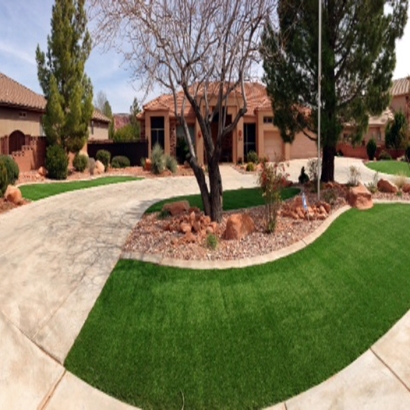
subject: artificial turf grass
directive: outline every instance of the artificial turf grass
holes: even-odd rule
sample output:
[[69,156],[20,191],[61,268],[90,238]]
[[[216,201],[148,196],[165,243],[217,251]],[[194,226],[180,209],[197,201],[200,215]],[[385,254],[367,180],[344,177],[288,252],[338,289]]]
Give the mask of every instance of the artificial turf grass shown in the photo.
[[135,261],[119,261],[66,360],[66,368],[103,391],[146,409],[164,409],[181,408],[183,394],[186,409],[226,409],[259,408],[281,401],[319,383],[349,364],[386,332],[410,307],[410,270],[407,260],[406,244],[410,241],[409,218],[410,205],[377,205],[371,210],[364,212],[352,210],[344,214],[313,244],[291,256],[265,265],[219,271],[198,271],[163,267]]
[[[263,205],[265,204],[265,200],[260,189],[261,188],[242,188],[240,189],[223,191],[223,209],[226,211],[246,208]],[[200,194],[192,195],[182,196],[160,201],[154,204],[145,211],[145,213],[152,213],[161,211],[165,203],[184,200],[188,201],[191,207],[197,207],[203,211],[203,206]],[[300,188],[290,187],[282,189],[281,196],[282,200],[288,199],[296,195],[300,192]]]
[[383,161],[371,162],[366,163],[366,166],[371,169],[379,172],[393,175],[402,174],[407,175],[405,176],[410,177],[410,164],[406,162],[399,161],[393,160],[381,160]]
[[39,184],[24,185],[19,187],[24,198],[33,201],[42,199],[59,194],[76,190],[89,188],[118,183],[140,180],[141,178],[126,176],[116,176],[112,177],[103,177],[95,179],[83,181],[62,182]]

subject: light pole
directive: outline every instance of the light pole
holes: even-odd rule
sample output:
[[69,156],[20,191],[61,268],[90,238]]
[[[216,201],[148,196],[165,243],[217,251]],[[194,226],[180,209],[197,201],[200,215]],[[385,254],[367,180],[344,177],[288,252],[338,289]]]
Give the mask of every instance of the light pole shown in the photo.
[[318,201],[320,201],[320,190],[321,168],[321,149],[320,145],[321,129],[321,82],[322,60],[322,4],[322,0],[319,0],[319,12],[318,42],[318,142],[318,160],[317,164],[318,168],[317,173],[318,178],[317,183]]

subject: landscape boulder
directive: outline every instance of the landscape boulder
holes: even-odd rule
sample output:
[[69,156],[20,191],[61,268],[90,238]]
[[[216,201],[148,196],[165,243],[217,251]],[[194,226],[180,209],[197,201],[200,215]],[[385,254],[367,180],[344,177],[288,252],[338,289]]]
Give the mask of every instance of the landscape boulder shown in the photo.
[[152,163],[151,159],[147,158],[145,161],[144,168],[144,170],[149,171],[151,171],[152,167]]
[[410,193],[410,183],[405,183],[402,188],[402,192],[405,193]]
[[360,183],[357,187],[351,187],[348,192],[346,200],[350,206],[356,208],[360,210],[364,210],[372,208],[373,206],[372,196],[370,192],[364,185]]
[[37,171],[40,176],[42,177],[46,177],[47,173],[47,169],[46,171],[45,167],[41,166],[38,170],[39,171]]
[[228,219],[226,225],[226,229],[223,235],[224,239],[229,240],[240,240],[255,231],[255,225],[253,220],[249,214],[243,213],[241,214],[232,214]]
[[103,163],[101,161],[97,160],[95,163],[95,168],[94,173],[97,174],[103,174],[105,171],[105,167]]
[[4,197],[7,201],[17,205],[21,204],[23,201],[22,195],[20,189],[12,185],[8,185],[8,186],[4,195]]
[[178,201],[164,204],[162,211],[168,212],[173,216],[181,214],[186,212],[190,209],[190,205],[188,201],[184,200],[185,201]]
[[395,194],[399,191],[398,190],[397,186],[393,183],[389,181],[384,179],[381,179],[378,181],[377,188],[380,192],[387,193],[391,193]]

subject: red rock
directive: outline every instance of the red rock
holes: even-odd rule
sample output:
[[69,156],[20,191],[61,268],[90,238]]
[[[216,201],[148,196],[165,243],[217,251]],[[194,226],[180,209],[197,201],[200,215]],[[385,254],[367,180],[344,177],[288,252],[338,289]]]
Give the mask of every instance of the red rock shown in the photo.
[[189,202],[187,201],[176,201],[178,202],[173,202],[164,204],[162,211],[167,211],[173,216],[181,214],[187,212],[189,209]]
[[208,226],[205,231],[207,235],[208,234],[213,234],[214,232],[213,228],[211,227],[213,226]]
[[228,219],[226,225],[226,229],[224,233],[223,237],[228,240],[240,240],[245,237],[251,233],[255,231],[255,225],[253,219],[248,214],[244,213],[242,214],[232,214]]
[[360,210],[364,210],[372,208],[373,206],[372,196],[368,189],[364,185],[360,183],[357,187],[353,187],[349,189],[346,199],[350,206],[356,208]]
[[402,188],[403,193],[410,193],[410,183],[405,183]]
[[211,224],[211,218],[208,216],[204,216],[203,219],[203,223],[206,227],[207,226]]
[[5,192],[4,197],[7,201],[17,205],[21,204],[23,201],[22,195],[20,189],[12,185],[8,185],[8,186]]
[[331,210],[331,205],[328,203],[324,201],[320,202],[320,205],[323,206],[323,207],[326,211],[327,214],[329,214]]
[[193,231],[196,232],[200,232],[201,228],[201,225],[199,221],[194,221],[191,226],[192,226]]
[[196,242],[196,238],[195,237],[192,233],[193,232],[187,232],[183,238],[183,241],[186,243],[194,243]]
[[180,232],[185,233],[191,232],[192,230],[192,228],[190,224],[183,222],[180,225],[180,229],[179,227]]
[[45,167],[41,166],[38,170],[38,172],[37,170],[38,174],[42,177],[45,177],[47,174],[47,169],[46,171]]
[[103,163],[101,161],[97,160],[95,163],[95,168],[94,173],[97,174],[103,174],[105,171],[105,167]]
[[210,223],[210,228],[211,226],[215,234],[218,231],[219,227],[218,223],[214,221]]
[[188,213],[192,214],[190,213],[194,212],[196,214],[198,214],[202,211],[197,207],[190,207],[188,211]]
[[381,179],[378,181],[377,188],[380,192],[388,193],[392,193],[394,194],[398,192],[398,189],[396,185],[389,181],[387,180]]
[[152,163],[151,158],[150,160],[149,158],[145,160],[144,169],[144,170],[149,171],[151,171],[152,165]]

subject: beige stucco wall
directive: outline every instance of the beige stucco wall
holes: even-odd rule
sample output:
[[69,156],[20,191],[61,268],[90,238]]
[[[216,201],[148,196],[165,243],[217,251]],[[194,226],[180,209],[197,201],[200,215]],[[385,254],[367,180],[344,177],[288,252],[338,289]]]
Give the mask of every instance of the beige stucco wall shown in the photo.
[[397,96],[393,97],[390,105],[394,112],[397,112],[401,110],[401,111],[406,112],[406,96],[402,95],[401,96]]
[[8,135],[17,130],[25,134],[35,136],[41,136],[41,118],[42,114],[34,112],[17,109],[12,108],[0,107],[0,137]]
[[308,158],[317,157],[317,146],[316,142],[309,139],[302,133],[297,133],[292,144],[290,144],[289,151],[289,159],[301,159]]
[[93,120],[93,125],[94,123],[93,130],[90,124],[89,129],[89,139],[92,140],[108,140],[109,138],[108,130],[109,128],[109,124]]

